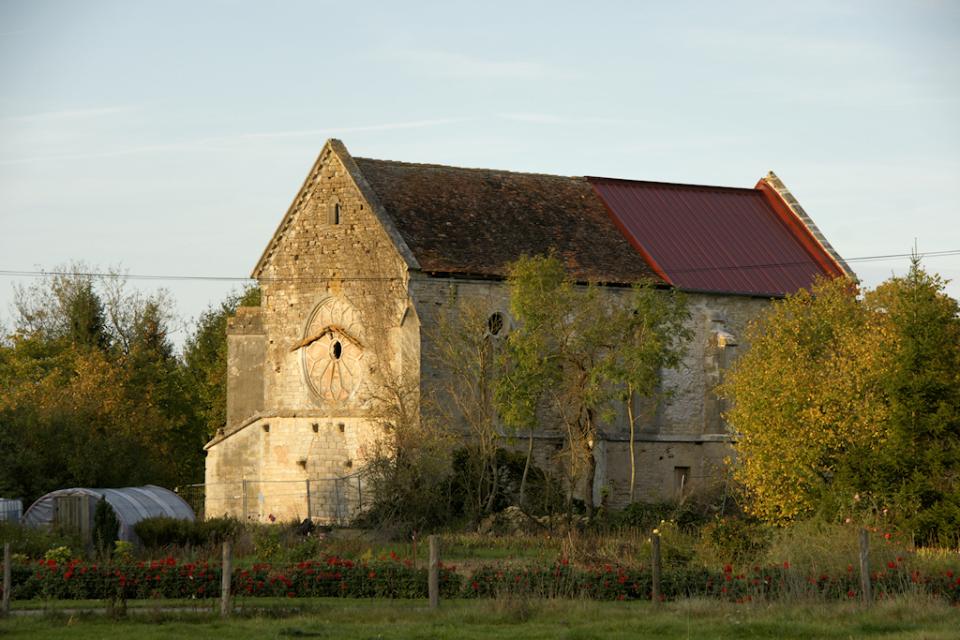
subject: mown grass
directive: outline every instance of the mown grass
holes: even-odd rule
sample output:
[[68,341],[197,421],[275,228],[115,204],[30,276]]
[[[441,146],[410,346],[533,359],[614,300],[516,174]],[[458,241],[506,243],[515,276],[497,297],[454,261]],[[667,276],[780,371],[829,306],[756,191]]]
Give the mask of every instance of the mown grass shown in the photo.
[[662,604],[510,599],[479,601],[446,601],[436,613],[427,609],[423,601],[314,599],[295,603],[272,601],[225,622],[210,614],[171,612],[158,609],[129,614],[124,620],[112,620],[100,615],[79,615],[66,612],[16,616],[0,622],[0,637],[83,640],[87,638],[226,638],[241,640],[248,638],[431,638],[463,640],[486,638],[556,638],[587,640],[595,638],[655,637],[661,640],[676,638],[832,638],[937,639],[957,638],[960,631],[960,609],[928,598],[907,598],[881,603],[866,611],[852,603],[740,605],[704,600],[688,600]]

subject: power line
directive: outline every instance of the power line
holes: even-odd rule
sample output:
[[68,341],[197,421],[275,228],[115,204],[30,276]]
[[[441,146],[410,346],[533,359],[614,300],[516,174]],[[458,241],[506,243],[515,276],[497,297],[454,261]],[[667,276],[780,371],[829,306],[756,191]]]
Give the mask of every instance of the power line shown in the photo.
[[[347,281],[391,281],[402,280],[401,276],[312,276],[290,277],[264,277],[257,279],[248,277],[224,276],[133,274],[110,272],[58,271],[32,270],[0,270],[0,277],[39,277],[62,276],[154,281],[188,281],[265,283],[276,282],[321,282],[330,280]],[[942,257],[960,255],[960,249],[945,250],[915,253],[886,254],[845,258],[845,262],[870,262],[909,258],[916,256],[921,258]],[[740,265],[700,267],[692,268],[664,268],[673,273],[700,271],[712,271],[739,270],[757,268],[786,267],[808,265],[810,261],[795,261],[791,262],[775,262]]]

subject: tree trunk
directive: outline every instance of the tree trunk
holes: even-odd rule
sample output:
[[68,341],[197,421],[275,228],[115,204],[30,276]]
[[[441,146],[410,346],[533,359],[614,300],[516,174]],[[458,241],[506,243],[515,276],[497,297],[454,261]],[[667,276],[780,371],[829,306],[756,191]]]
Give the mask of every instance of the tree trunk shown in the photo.
[[488,514],[492,512],[495,503],[495,499],[499,488],[499,476],[496,461],[496,453],[495,451],[490,465],[492,478],[491,487],[484,509],[484,513]]
[[633,412],[633,392],[632,385],[628,385],[627,404],[627,409],[629,428],[630,477],[629,492],[629,502],[634,503],[636,466],[635,457],[635,420]]
[[594,514],[594,497],[593,499],[594,490],[596,467],[596,461],[593,454],[594,447],[588,443],[586,447],[587,453],[587,469],[586,478],[587,482],[585,499],[586,513],[588,521],[592,521]]
[[526,458],[519,491],[519,506],[523,509],[525,506],[525,493],[529,470],[530,469],[532,457],[534,440],[533,435],[533,430],[531,429],[529,433],[528,446]]

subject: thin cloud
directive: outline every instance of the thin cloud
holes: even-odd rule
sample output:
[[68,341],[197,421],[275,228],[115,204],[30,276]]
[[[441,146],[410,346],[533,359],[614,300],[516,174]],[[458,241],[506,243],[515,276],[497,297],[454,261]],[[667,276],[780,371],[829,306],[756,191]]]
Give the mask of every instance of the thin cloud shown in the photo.
[[126,148],[89,152],[48,155],[0,160],[0,166],[5,166],[55,161],[69,161],[106,158],[176,151],[188,151],[202,149],[223,149],[237,144],[265,140],[318,137],[326,137],[351,133],[424,128],[471,121],[477,118],[445,118],[366,125],[303,130],[250,133],[205,138],[165,144],[144,145]]
[[236,139],[271,139],[338,135],[351,133],[422,128],[467,122],[476,120],[476,118],[460,117],[456,118],[446,118],[368,125],[301,130],[240,134]]
[[0,122],[18,123],[31,122],[43,122],[98,118],[131,111],[130,107],[122,106],[111,106],[109,107],[104,107],[85,109],[77,109],[36,113],[11,116],[7,116],[0,118]]
[[498,114],[499,118],[511,121],[533,124],[552,125],[589,125],[593,126],[600,125],[620,126],[644,124],[644,122],[636,119],[613,118],[600,116],[564,116],[550,113],[532,112],[512,112]]
[[392,62],[398,62],[419,74],[444,77],[498,79],[518,79],[570,77],[570,73],[544,64],[538,61],[517,59],[511,60],[495,60],[466,55],[461,53],[440,50],[400,49],[382,53],[383,58]]

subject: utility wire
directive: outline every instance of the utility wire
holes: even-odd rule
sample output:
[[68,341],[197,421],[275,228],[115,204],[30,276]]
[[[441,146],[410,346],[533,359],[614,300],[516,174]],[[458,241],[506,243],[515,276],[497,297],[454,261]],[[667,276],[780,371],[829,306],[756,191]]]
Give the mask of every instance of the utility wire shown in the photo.
[[[225,276],[130,274],[111,272],[49,271],[39,270],[0,270],[0,277],[38,277],[61,276],[101,278],[120,278],[129,280],[181,281],[234,282],[308,282],[334,280],[345,281],[385,281],[402,280],[400,276],[315,276],[293,277],[265,277],[257,279],[247,277]],[[811,261],[794,261],[792,262],[776,262],[740,265],[681,268],[663,267],[671,273],[703,271],[721,271],[810,265]],[[942,257],[960,255],[960,249],[912,253],[888,254],[845,258],[845,262],[873,262],[915,257],[921,258]]]

